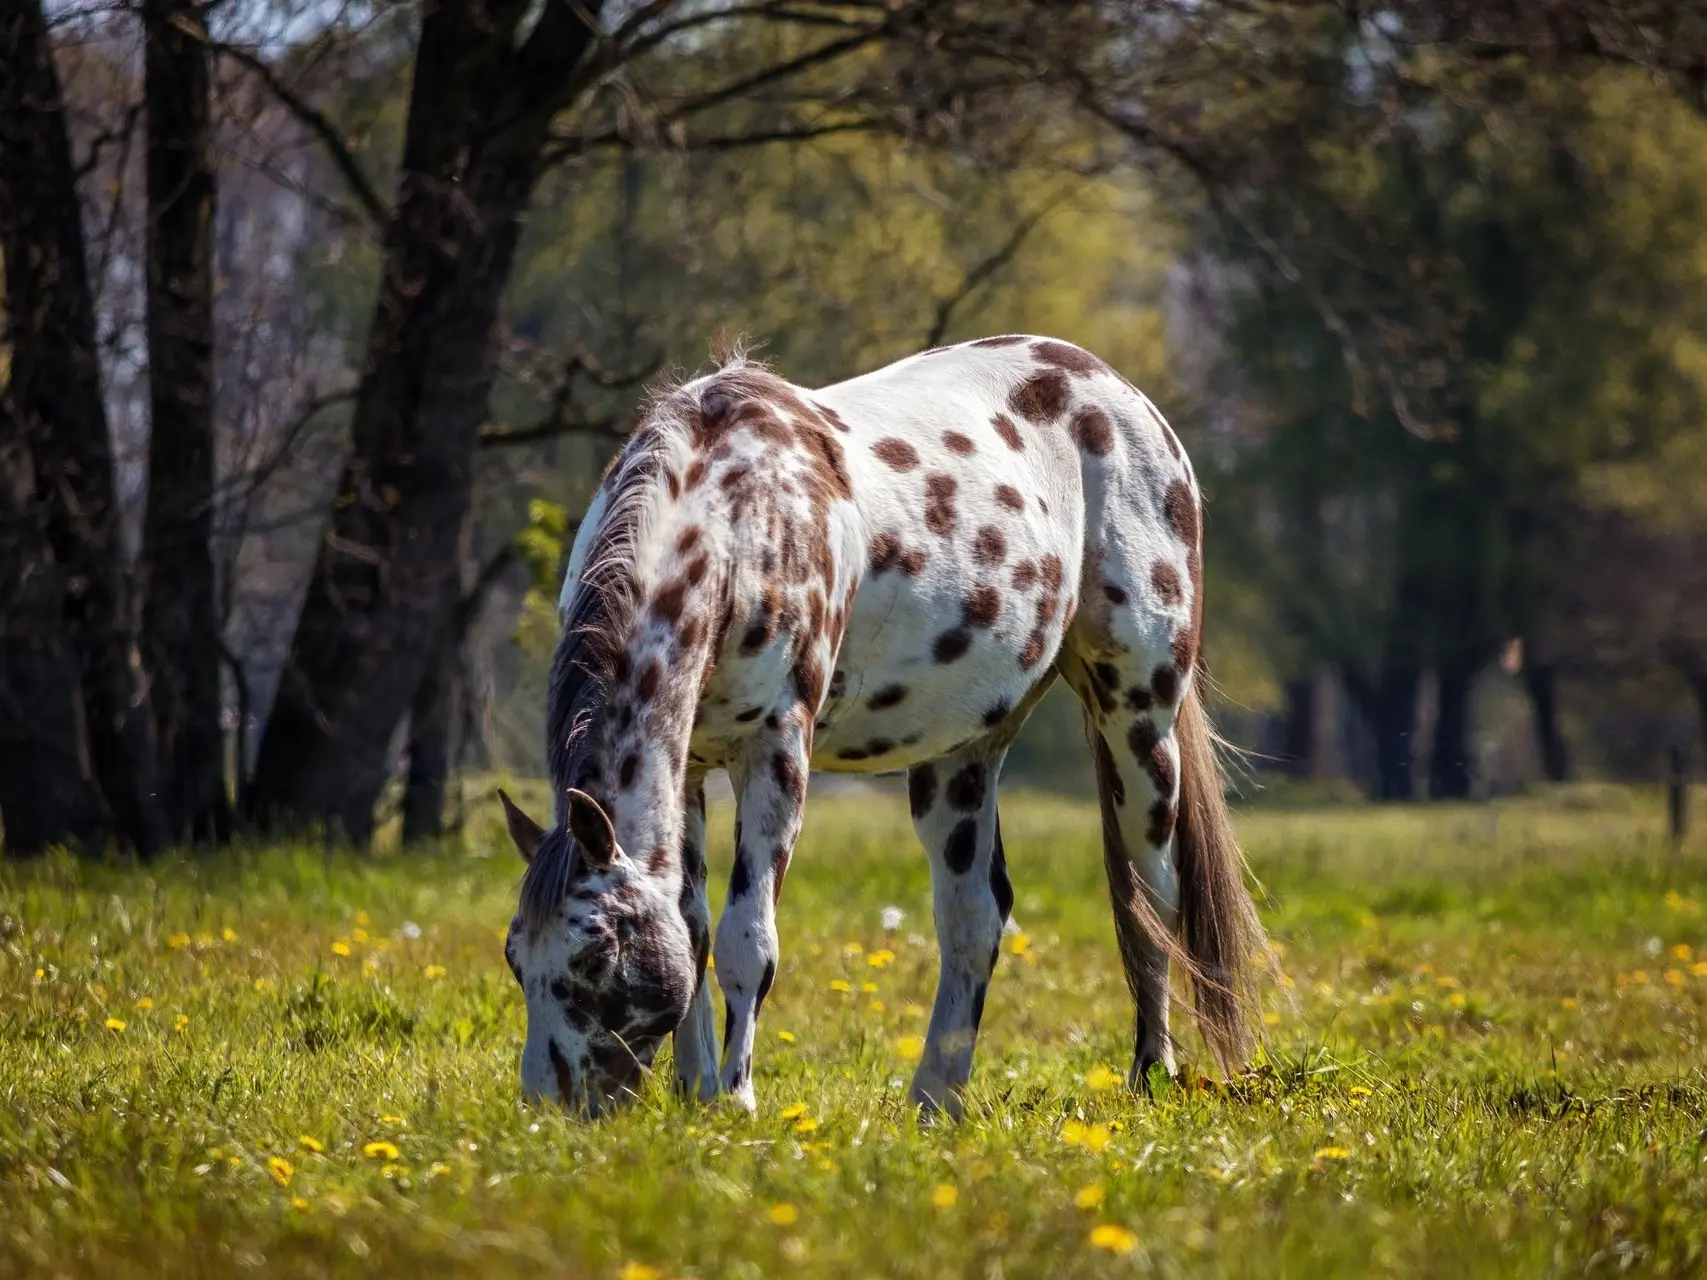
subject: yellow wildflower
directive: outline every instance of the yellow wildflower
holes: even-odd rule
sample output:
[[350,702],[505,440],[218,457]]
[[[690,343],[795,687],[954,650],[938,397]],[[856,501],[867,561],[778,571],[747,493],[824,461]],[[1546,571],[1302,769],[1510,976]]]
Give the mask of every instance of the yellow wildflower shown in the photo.
[[1372,1093],[1372,1089],[1366,1085],[1356,1084],[1349,1087],[1348,1094],[1353,1097],[1369,1097]]
[[290,1202],[293,1209],[300,1211],[306,1211],[309,1207],[309,1201],[300,1195],[292,1197]]
[[323,1153],[325,1149],[324,1144],[312,1135],[302,1134],[298,1140],[300,1147],[312,1153]]
[[780,1226],[791,1226],[797,1222],[799,1216],[797,1208],[792,1203],[781,1202],[771,1205],[768,1214],[769,1220],[774,1224]]
[[815,1118],[808,1116],[804,1116],[798,1120],[794,1126],[796,1133],[804,1135],[815,1131],[820,1126],[820,1122]]
[[334,955],[341,957],[349,957],[352,953],[351,947],[348,941],[340,939],[333,942],[330,949]]
[[168,939],[168,946],[172,949],[182,949],[189,946],[191,941],[189,935],[183,932],[173,932]]
[[843,950],[844,956],[853,957],[863,954],[864,948],[858,941],[851,941],[844,944]]
[[843,979],[834,979],[829,984],[829,989],[841,993],[847,993],[851,992],[852,988],[850,983]]
[[1314,1160],[1344,1160],[1349,1159],[1351,1152],[1343,1146],[1328,1146],[1317,1150],[1314,1154]]
[[402,1126],[406,1124],[405,1118],[400,1116],[389,1114],[383,1114],[378,1117],[380,1123],[393,1126]]
[[392,1142],[381,1140],[366,1143],[362,1148],[364,1156],[371,1159],[395,1160],[400,1154],[399,1150]]
[[137,999],[135,1003],[135,1007],[143,1011],[151,1010],[154,1006],[154,1002],[151,997],[143,996]]
[[222,929],[221,936],[223,941],[228,944],[236,944],[239,940],[239,936],[231,927],[227,926]]
[[1098,1208],[1103,1203],[1105,1196],[1105,1189],[1102,1183],[1091,1183],[1079,1189],[1074,1196],[1074,1203],[1076,1207],[1086,1210],[1092,1210]]
[[423,973],[425,978],[430,981],[438,980],[446,976],[448,971],[444,966],[437,964],[429,964],[424,968]]
[[108,1017],[105,1021],[105,1026],[109,1029],[115,1032],[125,1032],[127,1025],[125,1020],[114,1017]]
[[931,1204],[938,1209],[945,1209],[953,1207],[958,1201],[958,1188],[951,1184],[941,1184],[934,1188],[931,1194]]
[[914,1035],[900,1037],[895,1044],[895,1053],[902,1059],[908,1061],[918,1061],[922,1056],[924,1043],[921,1037]]
[[451,1167],[448,1163],[442,1162],[435,1162],[431,1164],[428,1172],[430,1177],[437,1177],[447,1175],[451,1172]]
[[664,1280],[665,1273],[661,1268],[640,1262],[628,1262],[621,1267],[618,1273],[618,1280]]
[[1278,1025],[1281,1021],[1281,1016],[1278,1012],[1272,1011],[1266,1011],[1262,1016],[1262,1020],[1265,1025],[1272,1026]]
[[1031,944],[1031,938],[1026,932],[1019,932],[1012,935],[1009,947],[1010,954],[1020,958],[1029,954]]
[[1089,1236],[1091,1246],[1117,1254],[1123,1255],[1131,1252],[1137,1246],[1137,1237],[1133,1232],[1119,1225],[1105,1223],[1093,1228]]
[[176,1017],[174,1029],[180,1033],[186,1032],[190,1023],[190,1019],[187,1014],[179,1013]]
[[1115,1087],[1121,1082],[1121,1077],[1114,1071],[1102,1064],[1097,1064],[1091,1068],[1085,1077],[1085,1084],[1094,1091],[1102,1092]]
[[1064,1145],[1082,1147],[1092,1153],[1099,1153],[1107,1148],[1112,1140],[1112,1132],[1108,1126],[1100,1123],[1087,1124],[1077,1120],[1068,1120],[1062,1126],[1060,1137]]
[[1455,1008],[1460,1009],[1464,1008],[1467,1002],[1466,998],[1462,992],[1454,991],[1448,998],[1449,1003]]
[[807,1114],[809,1107],[804,1101],[798,1101],[783,1108],[778,1115],[785,1121],[797,1119]]
[[1693,955],[1693,951],[1690,945],[1686,943],[1680,943],[1675,945],[1671,949],[1671,953],[1674,958],[1683,961],[1688,961],[1692,959]]
[[1684,975],[1681,971],[1674,969],[1666,969],[1663,974],[1664,980],[1668,985],[1678,986],[1682,984],[1684,980]]
[[370,940],[366,930],[361,928],[354,929],[351,936],[354,943],[361,944],[365,944]]
[[1573,997],[1565,997],[1561,999],[1561,1008],[1567,1011],[1573,1011],[1579,1008],[1579,1002],[1577,998]]
[[1707,976],[1707,961],[1698,961],[1691,966],[1691,973],[1695,976]]
[[371,921],[368,911],[358,909],[354,915],[354,921],[359,926],[364,926],[370,925]]
[[388,1179],[394,1179],[408,1174],[409,1170],[405,1165],[394,1162],[387,1162],[381,1165],[380,1173]]
[[874,968],[882,968],[892,963],[895,958],[894,952],[884,947],[866,956],[868,965]]
[[777,1033],[778,1040],[782,1042],[791,1044],[795,1042],[795,1035],[790,1031],[780,1029]]
[[281,1187],[288,1186],[295,1171],[294,1166],[287,1160],[277,1155],[267,1158],[267,1170],[272,1179]]
[[871,982],[865,982],[861,984],[861,990],[862,994],[875,994],[879,989],[878,984]]

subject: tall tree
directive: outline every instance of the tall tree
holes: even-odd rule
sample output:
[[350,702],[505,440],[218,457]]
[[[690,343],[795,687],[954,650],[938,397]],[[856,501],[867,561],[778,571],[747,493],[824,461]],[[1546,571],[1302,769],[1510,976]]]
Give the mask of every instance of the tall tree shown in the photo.
[[144,6],[147,187],[147,321],[150,397],[149,484],[140,569],[143,592],[143,648],[158,731],[166,819],[177,838],[223,840],[230,826],[220,714],[221,635],[212,544],[216,470],[214,423],[212,232],[216,186],[206,17],[202,0],[146,0]]
[[[67,674],[74,665],[82,705],[67,713],[62,690],[38,688],[33,670],[9,666],[17,650],[9,644],[4,682],[14,697],[28,699],[28,718],[7,732],[25,735],[22,751],[40,734],[42,758],[60,762],[87,754],[88,767],[69,774],[94,778],[112,817],[112,832],[147,854],[164,847],[168,832],[160,806],[149,701],[135,639],[134,592],[125,569],[114,486],[114,469],[98,365],[95,320],[64,101],[42,6],[30,0],[0,5],[0,248],[5,264],[4,328],[11,361],[7,391],[14,451],[27,483],[11,477],[17,546],[5,556],[9,586],[23,585],[38,632],[23,639],[32,654]],[[14,809],[5,818],[31,841],[94,835],[93,808],[80,784],[30,794],[6,787]],[[39,811],[52,796],[69,793],[74,802],[61,816]],[[73,744],[69,726],[81,720],[82,744]]]

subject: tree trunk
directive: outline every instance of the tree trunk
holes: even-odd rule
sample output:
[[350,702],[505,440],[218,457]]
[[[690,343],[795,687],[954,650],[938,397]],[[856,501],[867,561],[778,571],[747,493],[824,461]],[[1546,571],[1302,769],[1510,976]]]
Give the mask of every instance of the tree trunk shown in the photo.
[[1472,792],[1473,760],[1471,698],[1475,678],[1481,664],[1475,659],[1458,659],[1442,666],[1438,674],[1438,710],[1435,722],[1429,769],[1429,795],[1435,799],[1467,799]]
[[111,816],[96,782],[87,749],[77,660],[66,638],[62,605],[67,590],[63,568],[55,564],[46,541],[43,516],[35,497],[34,470],[16,424],[0,403],[0,817],[6,852],[12,856],[35,855],[54,843],[98,848],[109,838]]
[[1376,763],[1376,801],[1405,801],[1413,797],[1413,756],[1419,670],[1411,665],[1397,665],[1384,668],[1372,703],[1370,723],[1375,743]]
[[1314,776],[1316,759],[1316,727],[1317,711],[1316,680],[1311,675],[1285,682],[1284,691],[1283,731],[1280,751],[1283,769],[1294,778],[1308,778]]
[[230,834],[220,715],[220,633],[212,545],[215,473],[211,232],[215,193],[205,24],[200,0],[148,0],[144,7],[148,214],[147,257],[147,313],[151,418],[148,497],[142,556],[144,586],[143,643],[158,733],[166,817],[175,838],[221,842]]
[[444,627],[410,705],[410,724],[407,742],[408,770],[402,805],[402,840],[407,844],[442,837],[445,829],[446,787],[455,755],[456,729],[460,722],[459,657],[461,634],[452,620]]
[[1549,782],[1561,783],[1570,780],[1571,766],[1569,747],[1560,727],[1557,691],[1557,670],[1551,663],[1525,662],[1523,676],[1526,690],[1531,704],[1536,738],[1544,775]]
[[262,824],[295,826],[322,820],[358,842],[371,835],[374,803],[387,778],[387,748],[417,689],[446,614],[460,531],[471,504],[474,454],[494,371],[493,339],[499,304],[553,114],[577,85],[573,72],[590,42],[598,6],[548,2],[521,48],[512,37],[527,6],[478,7],[446,0],[425,10],[414,75],[397,207],[386,232],[384,270],[352,427],[352,454],[345,467],[273,710],[265,729],[250,793],[252,812]]
[[14,0],[0,7],[0,251],[5,261],[5,334],[11,357],[9,399],[19,438],[29,453],[43,537],[64,588],[58,604],[65,654],[76,663],[88,757],[120,836],[146,855],[163,848],[168,834],[158,801],[152,722],[135,639],[134,607],[123,560],[110,445],[97,363],[96,331],[64,105],[41,4]]

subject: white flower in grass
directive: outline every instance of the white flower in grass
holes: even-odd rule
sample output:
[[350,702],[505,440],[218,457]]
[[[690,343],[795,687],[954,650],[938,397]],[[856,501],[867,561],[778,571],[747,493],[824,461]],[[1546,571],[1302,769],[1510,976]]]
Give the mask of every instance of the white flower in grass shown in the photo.
[[886,931],[893,932],[901,927],[905,919],[905,913],[899,906],[890,905],[883,908],[881,914],[881,926]]

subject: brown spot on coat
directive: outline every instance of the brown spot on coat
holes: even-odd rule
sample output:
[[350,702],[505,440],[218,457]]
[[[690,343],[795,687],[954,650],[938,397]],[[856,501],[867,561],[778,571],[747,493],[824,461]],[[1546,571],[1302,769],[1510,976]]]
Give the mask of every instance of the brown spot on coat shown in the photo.
[[1125,604],[1129,597],[1124,589],[1112,583],[1104,583],[1103,588],[1104,595],[1110,603],[1117,606]]
[[889,684],[872,695],[867,704],[871,710],[882,710],[894,707],[905,699],[908,691],[905,686],[898,684]]
[[639,759],[637,753],[630,753],[623,759],[619,771],[618,781],[619,789],[626,790],[632,786],[638,769]]
[[660,588],[652,603],[652,613],[659,619],[673,626],[681,617],[689,584],[684,580],[677,577]]
[[1171,705],[1177,702],[1179,691],[1179,674],[1172,666],[1164,664],[1157,667],[1151,677],[1151,686],[1157,699],[1165,705]]
[[1149,812],[1149,824],[1147,832],[1147,839],[1152,846],[1159,847],[1165,845],[1173,833],[1176,819],[1176,811],[1173,805],[1164,800],[1158,800],[1153,803]]
[[822,665],[815,657],[803,656],[793,666],[791,676],[797,697],[808,710],[815,713],[822,702],[824,693],[824,674]]
[[1114,436],[1112,424],[1108,416],[1101,408],[1094,406],[1082,406],[1073,415],[1069,428],[1072,437],[1086,452],[1095,456],[1106,456],[1112,449]]
[[954,477],[939,473],[932,473],[925,477],[926,501],[924,520],[927,529],[936,535],[946,537],[952,533],[955,525],[956,515],[954,502],[957,483]]
[[1011,411],[1035,423],[1042,424],[1050,422],[1060,417],[1069,403],[1070,393],[1067,377],[1059,371],[1051,370],[1031,376],[1014,388],[1008,399],[1008,406]]
[[661,666],[655,658],[650,660],[641,671],[636,682],[636,693],[642,703],[649,702],[656,694],[661,678]]
[[1151,584],[1160,600],[1169,604],[1177,604],[1183,599],[1180,575],[1175,567],[1166,561],[1159,560],[1152,566],[1151,577]]
[[994,626],[1000,614],[1001,604],[1001,595],[997,589],[986,584],[975,588],[968,598],[965,606],[964,615],[966,623],[974,627],[986,629]]
[[1097,357],[1072,344],[1053,340],[1045,340],[1033,344],[1031,348],[1032,355],[1040,361],[1079,376],[1088,376],[1107,371],[1109,367]]
[[944,664],[953,662],[965,655],[972,643],[972,632],[964,625],[944,632],[939,635],[933,645],[933,657],[936,662]]
[[998,486],[995,492],[997,500],[1000,504],[1018,513],[1024,510],[1024,499],[1018,489],[1011,485],[1003,484]]
[[1022,670],[1030,670],[1041,661],[1045,653],[1047,636],[1044,628],[1038,627],[1030,633],[1020,653],[1018,661]]
[[992,425],[997,434],[1010,449],[1016,452],[1023,452],[1025,447],[1023,439],[1014,421],[1007,414],[997,413],[992,421]]
[[901,554],[901,542],[897,533],[879,533],[872,539],[869,555],[870,572],[880,574],[896,566]]
[[964,434],[954,431],[948,431],[942,436],[943,443],[947,449],[960,456],[971,456],[975,451],[975,446],[972,440]]
[[887,437],[876,442],[872,447],[872,452],[877,458],[896,471],[906,471],[916,468],[919,464],[919,456],[916,449],[909,443],[899,438]]
[[1012,575],[1012,584],[1016,590],[1026,591],[1036,584],[1039,574],[1037,566],[1032,560],[1021,560],[1015,565]]
[[1027,340],[1023,335],[1003,335],[988,337],[973,341],[969,345],[979,348],[987,348],[1004,347],[1021,343]]
[[1163,498],[1163,510],[1170,527],[1176,536],[1189,548],[1198,546],[1200,531],[1200,514],[1197,500],[1190,487],[1184,480],[1176,479],[1168,486]]
[[687,527],[679,536],[675,548],[678,554],[685,555],[692,551],[701,538],[701,529],[696,525]]
[[1060,558],[1050,553],[1042,557],[1040,562],[1042,578],[1046,586],[1052,591],[1059,591],[1063,581],[1063,566]]
[[950,806],[961,812],[975,812],[983,805],[986,793],[986,770],[981,763],[974,762],[968,764],[954,774],[946,785],[944,794]]
[[785,795],[797,805],[803,801],[806,793],[806,777],[799,764],[793,755],[784,751],[778,751],[773,760],[773,771],[776,783]]
[[1012,705],[1005,699],[999,701],[986,710],[982,718],[983,723],[986,727],[994,728],[1006,721],[1012,711]]
[[926,558],[925,553],[919,549],[910,549],[902,554],[900,562],[902,571],[909,578],[917,578],[924,566]]
[[691,490],[699,485],[703,480],[706,473],[706,463],[703,457],[694,459],[684,476],[684,487]]
[[993,567],[1000,564],[1006,556],[1006,539],[1001,530],[993,526],[987,525],[980,528],[974,540],[973,553],[975,561],[980,565]]

